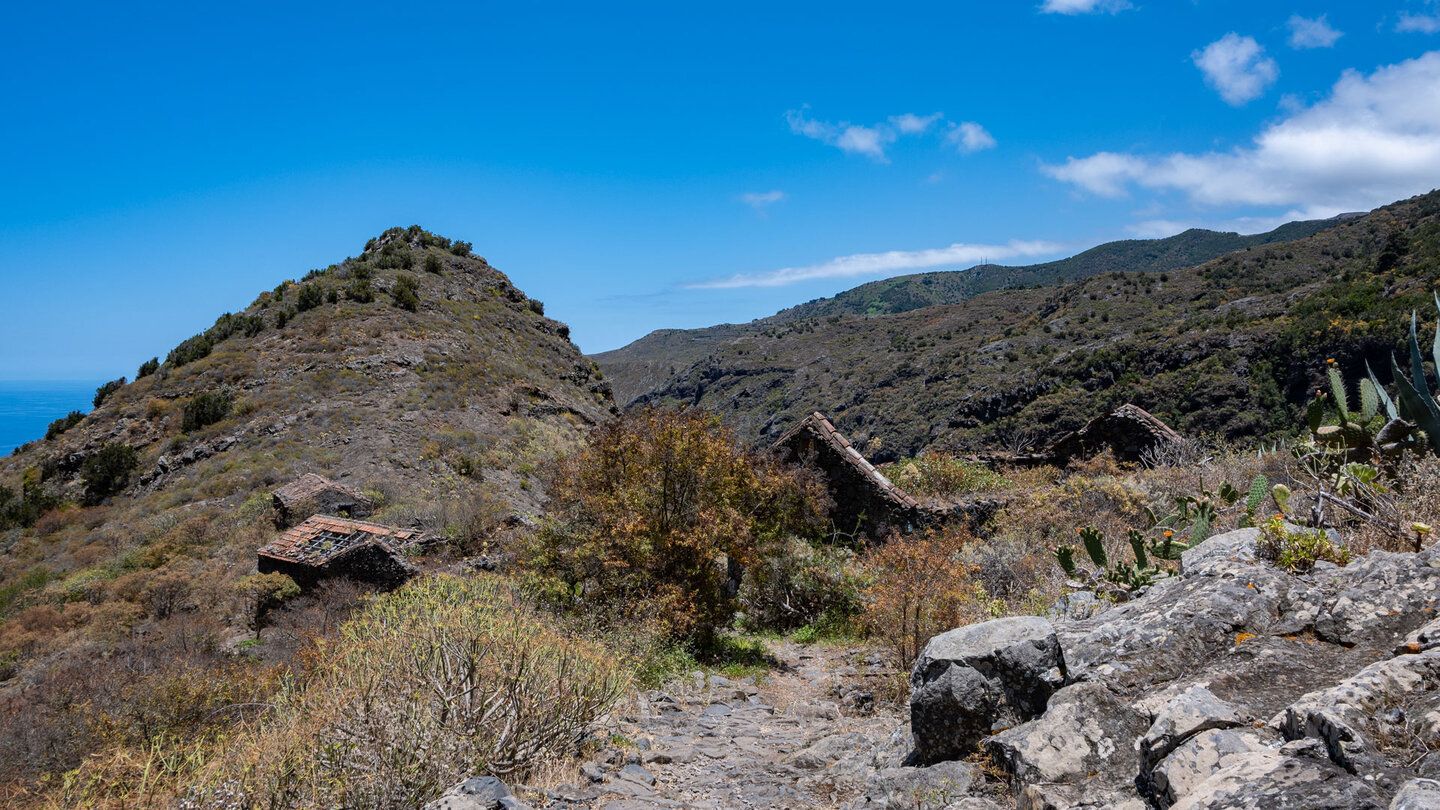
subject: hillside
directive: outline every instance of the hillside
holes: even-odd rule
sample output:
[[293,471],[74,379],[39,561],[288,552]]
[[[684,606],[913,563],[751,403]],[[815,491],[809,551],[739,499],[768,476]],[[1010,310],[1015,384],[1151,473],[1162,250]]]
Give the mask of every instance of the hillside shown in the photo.
[[783,310],[775,315],[745,324],[725,324],[693,330],[658,330],[620,349],[593,355],[614,386],[617,400],[623,404],[662,386],[680,370],[739,337],[795,321],[838,315],[874,315],[897,314],[930,306],[959,303],[989,291],[1072,282],[1108,272],[1158,273],[1192,266],[1238,250],[1297,239],[1317,233],[1355,215],[1344,215],[1331,219],[1288,223],[1267,233],[1251,235],[1192,229],[1171,237],[1147,240],[1124,240],[1103,244],[1068,258],[1042,264],[1014,267],[986,264],[961,271],[946,271],[905,275],[860,285],[830,298],[821,298]]
[[[139,712],[186,712],[209,712],[206,694],[191,695],[179,704],[147,708],[159,692],[189,684],[215,687],[213,699],[227,703],[266,676],[263,664],[295,652],[276,644],[247,664],[228,655],[237,634],[245,635],[245,578],[255,571],[255,550],[274,536],[267,492],[305,473],[319,473],[371,494],[381,505],[375,521],[422,529],[460,554],[476,550],[512,517],[534,514],[543,498],[536,468],[614,410],[608,387],[568,338],[568,330],[464,244],[411,228],[393,229],[370,241],[362,255],[284,283],[143,368],[144,377],[115,386],[94,411],[0,462],[0,781],[70,767],[116,730],[88,726],[89,719]],[[114,666],[86,668],[96,655],[114,656]],[[72,709],[81,695],[89,709]]]
[[[997,290],[957,303],[878,315],[844,313],[717,329],[714,341],[686,332],[645,339],[677,355],[701,354],[634,401],[695,404],[714,411],[754,443],[771,440],[812,410],[823,410],[878,460],[893,460],[932,447],[951,449],[1033,445],[1072,429],[1101,411],[1131,400],[1187,433],[1242,440],[1292,433],[1295,411],[1312,390],[1327,357],[1335,356],[1353,378],[1368,361],[1388,380],[1388,353],[1400,343],[1411,309],[1426,310],[1440,270],[1440,194],[1432,193],[1341,222],[1295,241],[1251,246],[1189,268],[1153,273],[1115,271],[1060,285]],[[629,348],[596,358],[623,392],[643,352]],[[616,357],[629,357],[630,368],[617,367]]]

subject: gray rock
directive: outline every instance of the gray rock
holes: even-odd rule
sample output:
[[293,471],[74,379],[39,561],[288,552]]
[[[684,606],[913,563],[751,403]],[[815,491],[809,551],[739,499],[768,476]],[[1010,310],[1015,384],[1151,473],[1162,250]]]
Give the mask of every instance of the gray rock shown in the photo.
[[657,780],[651,772],[637,764],[628,764],[618,772],[617,778],[634,782],[647,786],[654,786]]
[[1254,528],[1245,528],[1225,533],[1209,538],[1194,548],[1184,552],[1181,557],[1180,571],[1186,575],[1215,576],[1255,564],[1257,559],[1256,553],[1259,530]]
[[963,757],[997,727],[1014,725],[1042,713],[1053,691],[1063,682],[1065,662],[1051,622],[1038,617],[1013,617],[962,627],[932,638],[918,657],[911,675],[911,718],[917,760],[930,763]]
[[514,797],[509,789],[498,779],[492,776],[481,776],[470,778],[448,789],[440,798],[425,805],[423,810],[528,810],[528,806]]
[[1417,628],[1429,616],[1424,610],[1440,600],[1440,561],[1436,546],[1418,554],[1386,552],[1373,552],[1343,568],[1338,575],[1340,590],[1316,622],[1315,631],[1320,638],[1347,646],[1370,643],[1376,639],[1401,635]]
[[1404,784],[1396,794],[1390,805],[1388,810],[1440,810],[1440,782],[1433,779],[1412,779]]
[[866,794],[872,806],[891,808],[929,808],[963,798],[973,784],[972,767],[964,762],[950,761],[927,767],[902,767],[886,768],[871,776],[866,785]]
[[1266,739],[1254,732],[1225,729],[1203,731],[1183,742],[1150,771],[1150,782],[1154,793],[1167,806],[1184,797],[1217,772],[1240,761],[1248,755],[1271,749]]
[[858,733],[848,733],[824,737],[794,754],[790,760],[790,764],[803,770],[816,770],[826,768],[846,760],[862,757],[868,758],[876,746],[875,740],[864,734]]
[[1245,724],[1248,719],[1231,704],[1220,700],[1203,686],[1194,686],[1170,700],[1161,710],[1139,743],[1142,772],[1149,772],[1154,765],[1167,756],[1183,742],[1198,733],[1205,730],[1231,728]]
[[1147,729],[1148,720],[1102,684],[1092,682],[1070,685],[1055,693],[1043,716],[1022,725],[1000,732],[986,741],[986,747],[1005,768],[1023,783],[1089,783],[1119,786],[1133,782],[1138,771],[1138,755],[1134,741]]
[[1329,762],[1308,756],[1292,756],[1283,751],[1266,751],[1242,756],[1239,760],[1215,773],[1194,788],[1174,805],[1171,810],[1380,810],[1384,807],[1374,789],[1364,782]]

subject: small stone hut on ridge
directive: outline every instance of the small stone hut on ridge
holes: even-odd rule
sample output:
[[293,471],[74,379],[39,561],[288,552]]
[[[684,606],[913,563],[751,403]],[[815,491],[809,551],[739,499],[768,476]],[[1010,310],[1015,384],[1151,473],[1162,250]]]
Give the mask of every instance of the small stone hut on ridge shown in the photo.
[[336,515],[352,518],[364,518],[372,513],[375,505],[371,499],[351,488],[314,473],[309,473],[271,492],[277,528],[289,528],[316,514]]
[[419,540],[420,532],[356,520],[320,515],[310,517],[258,551],[257,567],[260,574],[278,572],[289,576],[305,590],[325,579],[341,577],[389,588],[397,587],[415,573],[414,568],[401,557],[401,549]]
[[850,443],[822,413],[814,412],[802,420],[773,443],[771,448],[784,462],[809,466],[825,475],[834,506],[831,516],[837,530],[844,532],[854,531],[873,539],[882,539],[892,531],[908,532],[926,523],[928,515],[920,503],[878,471]]

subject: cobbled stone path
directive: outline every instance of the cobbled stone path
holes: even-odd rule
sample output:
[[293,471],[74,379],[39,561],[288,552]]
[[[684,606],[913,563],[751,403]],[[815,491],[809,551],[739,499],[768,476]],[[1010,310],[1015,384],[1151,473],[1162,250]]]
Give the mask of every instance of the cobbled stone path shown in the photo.
[[[881,759],[897,766],[908,750],[908,725],[898,707],[873,699],[895,675],[872,650],[797,645],[789,641],[772,643],[771,650],[782,666],[761,678],[736,680],[694,672],[689,680],[665,690],[642,693],[612,724],[610,743],[580,769],[579,785],[546,791],[548,801],[534,806],[607,808],[613,810],[652,808],[795,808],[836,807],[856,801],[865,792],[865,770]],[[856,766],[838,767],[848,755]]]

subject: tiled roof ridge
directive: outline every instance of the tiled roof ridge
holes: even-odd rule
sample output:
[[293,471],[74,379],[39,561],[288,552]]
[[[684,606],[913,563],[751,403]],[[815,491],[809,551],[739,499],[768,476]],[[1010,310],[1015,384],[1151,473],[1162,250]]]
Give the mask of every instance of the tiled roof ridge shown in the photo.
[[821,439],[876,485],[884,496],[907,508],[920,509],[922,504],[892,482],[875,468],[821,412],[815,410],[775,441],[774,446],[784,445],[795,436],[803,432],[809,432]]

